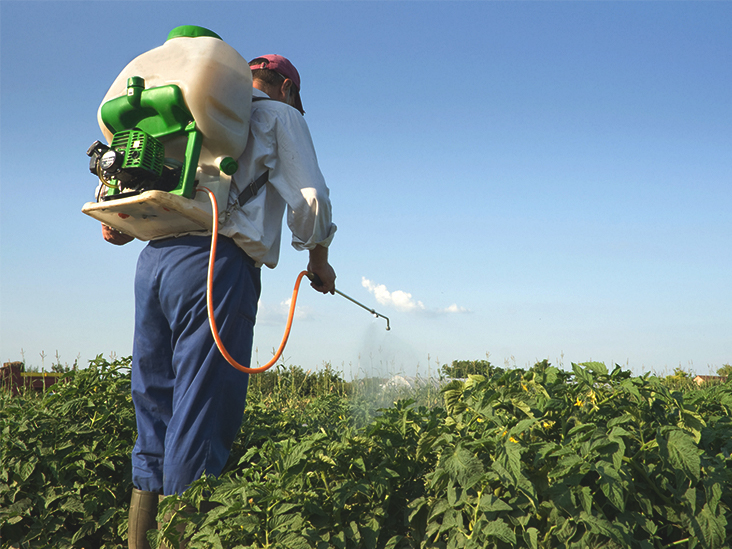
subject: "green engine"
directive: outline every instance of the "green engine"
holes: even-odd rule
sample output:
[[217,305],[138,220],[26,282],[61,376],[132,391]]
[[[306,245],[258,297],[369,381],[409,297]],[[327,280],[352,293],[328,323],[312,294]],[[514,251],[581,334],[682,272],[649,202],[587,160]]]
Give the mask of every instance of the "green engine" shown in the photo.
[[[133,77],[128,79],[128,89],[126,95],[107,102],[101,107],[101,117],[108,129],[113,132],[112,143],[108,146],[97,141],[88,149],[87,154],[90,158],[90,171],[98,177],[107,190],[103,200],[114,199],[151,190],[167,191],[188,198],[193,197],[195,184],[194,179],[201,147],[202,136],[185,104],[179,86],[169,85],[146,89],[143,78]],[[165,142],[179,136],[186,136],[185,162],[165,158]]]
[[165,165],[165,147],[160,141],[142,130],[136,128],[131,130],[121,131],[115,134],[111,145],[107,147],[98,141],[93,144],[87,154],[92,157],[90,168],[111,190],[118,190],[118,194],[148,190],[161,190],[170,191],[175,187],[180,176],[180,168]]

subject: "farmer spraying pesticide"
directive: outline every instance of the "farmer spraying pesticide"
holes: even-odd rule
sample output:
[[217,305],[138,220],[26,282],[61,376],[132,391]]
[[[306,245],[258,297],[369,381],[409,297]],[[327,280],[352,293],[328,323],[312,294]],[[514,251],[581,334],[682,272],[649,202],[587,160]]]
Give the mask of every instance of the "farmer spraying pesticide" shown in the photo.
[[[242,421],[249,374],[231,367],[218,349],[208,319],[207,284],[212,228],[200,225],[191,209],[206,207],[188,188],[210,182],[219,199],[218,236],[210,288],[218,334],[238,362],[250,363],[262,265],[277,266],[284,210],[295,249],[308,251],[312,286],[321,293],[334,293],[336,275],[328,260],[328,249],[337,227],[332,223],[329,191],[319,168],[300,97],[301,77],[290,61],[276,54],[255,58],[243,72],[237,58],[216,34],[196,26],[174,29],[165,45],[140,56],[129,70],[140,74],[123,74],[129,83],[116,120],[129,120],[141,136],[125,134],[121,146],[96,144],[89,150],[93,169],[108,188],[107,195],[86,212],[102,220],[103,239],[119,246],[137,237],[150,241],[139,256],[135,280],[135,326],[132,369],[132,393],[139,435],[132,456],[134,487],[129,519],[129,547],[147,547],[146,530],[155,529],[158,495],[180,494],[203,473],[217,475],[222,471]],[[204,86],[211,89],[193,92],[206,97],[224,90],[229,94],[221,111],[229,113],[245,104],[247,132],[233,131],[233,148],[201,113],[198,118],[184,91]],[[221,58],[220,52],[205,58],[210,47],[227,49],[236,78],[225,83],[217,79],[229,77],[229,68],[217,66],[201,81],[186,82],[192,62],[213,67]],[[125,165],[148,141],[155,150],[155,139],[163,143],[162,167],[126,169]],[[174,63],[173,58],[185,69],[149,90],[144,81]],[[163,93],[153,91],[171,83],[183,90],[181,102],[168,91],[175,108],[155,103]],[[135,110],[134,102],[167,121],[166,134]],[[147,228],[148,234],[134,234],[149,220],[159,220],[179,212],[168,226]],[[187,221],[161,236],[184,216]],[[102,115],[103,131],[113,133]],[[121,129],[114,127],[114,139]]]

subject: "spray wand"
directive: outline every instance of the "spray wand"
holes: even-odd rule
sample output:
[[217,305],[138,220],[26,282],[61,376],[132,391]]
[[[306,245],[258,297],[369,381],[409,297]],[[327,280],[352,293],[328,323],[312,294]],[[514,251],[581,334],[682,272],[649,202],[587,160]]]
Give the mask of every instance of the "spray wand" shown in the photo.
[[[389,331],[390,329],[390,323],[389,318],[381,314],[361,303],[337,289],[333,290],[338,294],[371,313],[376,318],[380,317],[386,319],[386,330]],[[316,274],[308,272],[307,275],[310,280],[316,285],[322,285],[320,278]]]

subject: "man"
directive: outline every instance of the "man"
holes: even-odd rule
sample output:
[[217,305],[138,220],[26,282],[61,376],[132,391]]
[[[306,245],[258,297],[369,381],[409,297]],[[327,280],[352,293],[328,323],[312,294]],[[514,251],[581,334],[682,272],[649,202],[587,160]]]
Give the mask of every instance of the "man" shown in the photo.
[[[206,304],[206,275],[211,236],[194,234],[149,242],[139,256],[135,281],[135,328],[132,370],[132,393],[139,435],[132,455],[134,488],[130,509],[129,548],[146,547],[145,531],[155,528],[158,496],[180,493],[203,474],[220,475],[241,425],[249,377],[228,364],[215,345],[208,323]],[[216,318],[220,334],[231,355],[239,362],[247,365],[251,358],[253,331],[259,297],[261,264],[274,269],[278,261],[283,216],[286,209],[294,248],[309,251],[308,269],[320,279],[311,286],[323,293],[334,293],[336,275],[328,260],[328,247],[337,228],[332,222],[328,189],[319,168],[300,97],[300,75],[290,61],[280,55],[266,55],[252,61],[253,81],[253,101],[248,142],[233,179],[218,242],[213,289]],[[129,242],[132,238],[103,225],[103,237],[117,246]]]

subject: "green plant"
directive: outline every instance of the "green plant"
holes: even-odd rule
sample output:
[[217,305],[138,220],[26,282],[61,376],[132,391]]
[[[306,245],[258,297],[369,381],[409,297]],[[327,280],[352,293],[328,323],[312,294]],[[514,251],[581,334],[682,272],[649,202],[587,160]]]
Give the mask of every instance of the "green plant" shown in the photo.
[[[732,503],[732,384],[679,386],[649,374],[640,376],[596,362],[573,364],[570,372],[555,367],[545,360],[527,370],[491,368],[444,386],[439,407],[432,400],[435,386],[388,391],[388,382],[374,378],[350,383],[347,391],[316,388],[339,386],[329,373],[316,377],[295,367],[280,370],[267,391],[251,390],[241,432],[220,478],[204,477],[182,495],[165,498],[158,515],[165,524],[154,540],[177,546],[178,526],[186,527],[191,547],[356,549],[557,548],[719,549],[732,546],[732,524],[727,520]],[[74,371],[43,396],[0,394],[0,545],[4,547],[123,547],[126,542],[126,519],[130,488],[129,456],[135,436],[126,359],[109,363],[99,358],[86,369]],[[219,505],[205,513],[207,500]]]
[[441,373],[444,377],[461,379],[466,378],[470,375],[490,375],[497,370],[488,360],[477,360],[473,361],[459,360],[455,360],[449,365],[443,365],[441,369]]
[[130,454],[136,435],[129,385],[128,358],[109,363],[98,356],[87,368],[68,372],[69,376],[40,397],[28,392],[15,397],[3,391],[0,412],[0,536],[4,548],[11,544],[25,548],[122,547],[127,523],[126,510],[131,489]]
[[681,392],[671,392],[659,379],[646,376],[633,378],[617,366],[610,374],[600,362],[574,366],[572,374],[551,367],[544,361],[527,372],[513,370],[490,377],[473,376],[465,383],[454,383],[444,391],[449,420],[424,436],[421,445],[439,453],[438,465],[427,477],[426,495],[412,502],[411,522],[423,547],[627,547],[650,548],[675,546],[717,548],[728,546],[730,538],[727,516],[730,507],[729,478],[731,392],[719,386],[708,393],[696,391],[688,401]]

